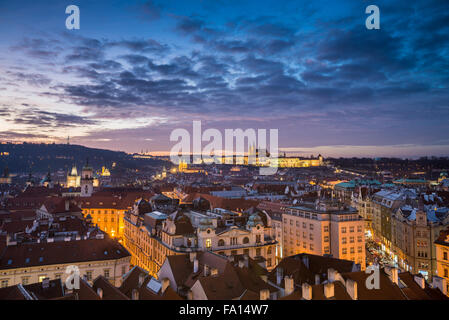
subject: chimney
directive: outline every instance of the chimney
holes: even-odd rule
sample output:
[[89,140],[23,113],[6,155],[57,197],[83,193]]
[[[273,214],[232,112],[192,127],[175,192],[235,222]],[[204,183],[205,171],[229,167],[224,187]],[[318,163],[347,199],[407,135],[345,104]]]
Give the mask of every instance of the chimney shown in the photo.
[[211,271],[211,276],[217,276],[218,274],[218,269],[216,268],[212,268]]
[[415,282],[423,289],[425,289],[425,279],[421,276],[415,275],[414,278]]
[[302,286],[302,293],[303,299],[307,300],[311,300],[312,298],[312,286],[306,283],[303,283]]
[[335,269],[331,268],[329,268],[328,271],[328,281],[330,282],[334,282],[336,280],[336,276],[337,272]]
[[139,287],[142,286],[145,279],[145,275],[146,276],[144,273],[140,273],[139,276],[138,285]]
[[334,283],[326,283],[324,286],[324,294],[326,298],[326,299],[330,299],[334,297]]
[[137,289],[133,289],[132,292],[132,300],[139,300],[139,293]]
[[169,286],[170,284],[170,282],[168,278],[164,278],[163,280],[162,278],[162,282],[161,293],[164,294],[164,293]]
[[308,270],[309,268],[309,257],[306,255],[305,254],[302,258],[302,261],[304,265],[305,265]]
[[193,272],[196,273],[198,272],[199,266],[199,262],[197,258],[194,258],[193,263]]
[[49,278],[44,278],[42,282],[42,287],[43,289],[47,289],[49,288],[49,284],[50,280]]
[[397,281],[399,280],[398,273],[398,269],[393,267],[386,267],[385,270],[388,275],[390,279],[394,284],[398,285],[399,282]]
[[209,276],[209,269],[210,269],[208,265],[204,265],[204,276]]
[[320,276],[321,275],[317,274],[315,276],[315,284],[318,285],[320,284]]
[[68,212],[70,207],[70,201],[69,200],[65,200],[65,211]]
[[283,274],[283,269],[280,267],[278,267],[276,271],[277,282],[276,280],[276,282],[278,286],[280,285],[282,280]]
[[100,298],[101,300],[103,297],[103,289],[101,288],[97,288],[97,294]]
[[190,252],[189,254],[190,262],[192,262],[196,259],[197,255],[197,253],[195,252]]
[[347,279],[345,284],[347,293],[348,293],[352,300],[356,300],[358,299],[358,295],[357,282],[351,279]]
[[260,300],[269,300],[270,294],[270,293],[269,289],[263,289],[261,290],[260,291]]
[[449,294],[448,293],[447,286],[447,280],[441,277],[435,276],[434,275],[432,285],[433,288],[437,288],[445,295]]
[[285,288],[284,295],[286,296],[292,294],[294,290],[294,282],[293,277],[285,276],[284,281],[284,290]]

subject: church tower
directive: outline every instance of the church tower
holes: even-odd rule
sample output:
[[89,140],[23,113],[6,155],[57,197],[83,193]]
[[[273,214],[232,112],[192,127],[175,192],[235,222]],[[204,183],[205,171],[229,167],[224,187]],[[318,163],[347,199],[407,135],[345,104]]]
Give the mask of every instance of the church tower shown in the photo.
[[86,165],[82,168],[81,183],[80,181],[81,189],[81,197],[89,197],[92,195],[93,191],[93,168],[89,166],[88,160],[87,158]]

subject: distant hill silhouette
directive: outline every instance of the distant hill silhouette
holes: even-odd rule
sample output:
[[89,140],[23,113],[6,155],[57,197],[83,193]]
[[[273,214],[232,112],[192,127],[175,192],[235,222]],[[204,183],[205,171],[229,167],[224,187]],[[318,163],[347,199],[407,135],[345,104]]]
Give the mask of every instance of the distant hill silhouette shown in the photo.
[[109,150],[90,148],[79,145],[63,144],[40,144],[25,143],[21,144],[0,144],[0,154],[6,152],[10,154],[7,156],[0,156],[0,173],[7,166],[11,173],[47,172],[49,169],[53,172],[61,169],[67,171],[75,164],[79,170],[86,163],[86,159],[89,159],[89,165],[98,170],[102,165],[111,168],[114,162],[122,167],[129,168],[139,168],[143,166],[153,166],[166,165],[167,163],[163,161],[154,159],[136,159],[124,152],[113,151]]

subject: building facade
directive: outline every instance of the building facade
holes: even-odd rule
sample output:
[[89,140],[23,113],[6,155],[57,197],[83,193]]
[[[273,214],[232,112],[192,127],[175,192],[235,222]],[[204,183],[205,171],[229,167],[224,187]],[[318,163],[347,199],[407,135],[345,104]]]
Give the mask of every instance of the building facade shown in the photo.
[[314,204],[305,204],[298,206],[287,208],[286,212],[283,216],[283,251],[285,257],[300,253],[305,253],[317,255],[331,255],[335,258],[350,260],[360,265],[363,271],[365,268],[365,251],[364,220],[354,208],[345,208],[332,201],[323,201],[319,200]]

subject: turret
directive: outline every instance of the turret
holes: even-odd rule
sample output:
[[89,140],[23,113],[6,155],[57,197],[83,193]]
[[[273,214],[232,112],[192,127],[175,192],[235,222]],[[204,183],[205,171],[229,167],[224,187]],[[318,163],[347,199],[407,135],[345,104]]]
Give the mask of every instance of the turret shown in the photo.
[[93,191],[93,168],[89,166],[89,163],[87,158],[86,163],[86,165],[82,168],[81,181],[80,183],[81,187],[81,197],[89,197],[92,195]]

